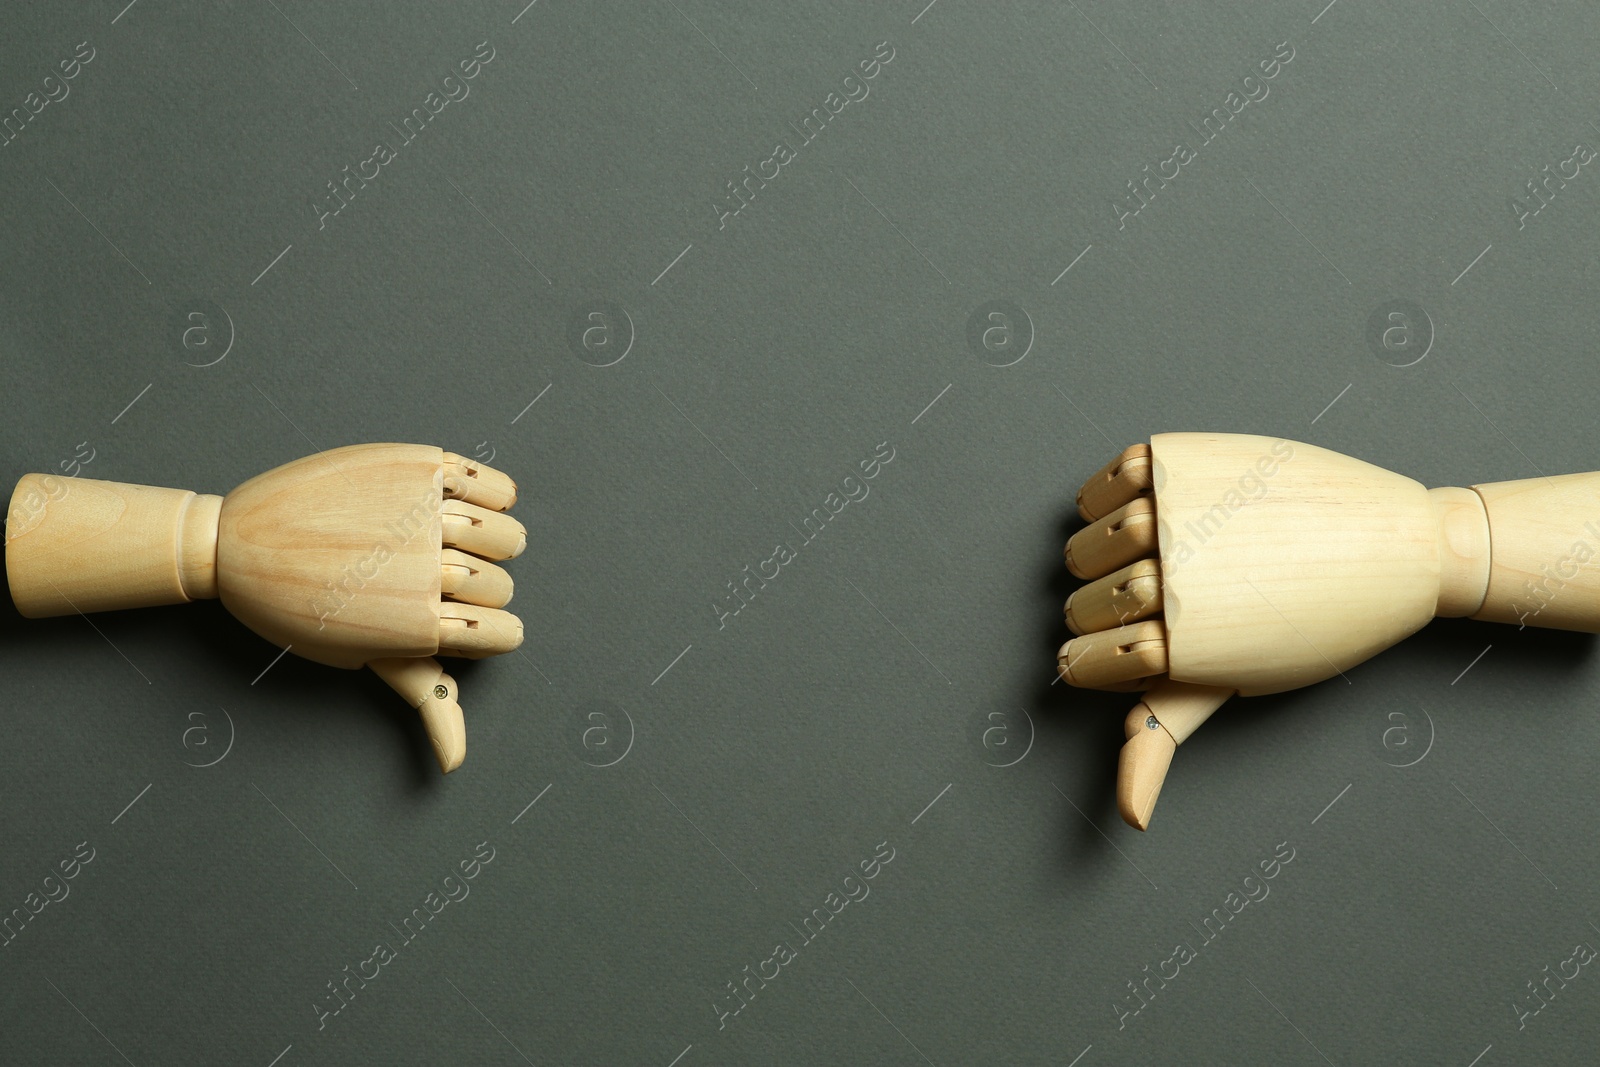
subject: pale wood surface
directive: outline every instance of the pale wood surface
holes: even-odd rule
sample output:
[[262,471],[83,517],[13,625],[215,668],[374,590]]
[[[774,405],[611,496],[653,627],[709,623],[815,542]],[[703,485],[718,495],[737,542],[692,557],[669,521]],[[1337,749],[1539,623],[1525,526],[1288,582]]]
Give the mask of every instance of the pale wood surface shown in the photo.
[[222,498],[189,491],[29,473],[20,479],[12,495],[6,534],[7,574],[12,597],[21,615],[34,618],[184,602],[216,596],[216,527]]
[[1081,635],[1139,621],[1159,612],[1162,607],[1162,592],[1159,562],[1153,559],[1142,559],[1078,590],[1066,602],[1064,612],[1068,627],[1076,634]]
[[1438,529],[1433,504],[1421,483],[1356,459],[1315,446],[1250,435],[1175,433],[1152,437],[1170,674],[1177,680],[1236,688],[1244,696],[1293,689],[1339,674],[1417,630],[1433,618],[1439,595]]
[[1147,690],[1126,722],[1127,741],[1119,758],[1118,804],[1125,821],[1145,829],[1175,749],[1231,695],[1274,694],[1339,675],[1421,628],[1437,615],[1600,632],[1600,472],[1436,489],[1362,461],[1308,444],[1252,435],[1170,432],[1129,448],[1085,482],[1076,502],[1088,525],[1069,539],[1064,556],[1071,573],[1092,580],[1067,599],[1064,618],[1075,635],[1058,653],[1058,672],[1070,684],[1112,690]]
[[1440,566],[1440,592],[1435,611],[1441,617],[1463,617],[1473,615],[1483,604],[1489,585],[1491,558],[1490,527],[1482,499],[1474,490],[1442,486],[1429,491],[1438,525],[1438,555]]
[[1069,540],[1064,551],[1065,562],[1070,572],[1079,577],[1095,577],[1116,569],[1155,551],[1157,543],[1156,515],[1153,502],[1147,496],[1139,496],[1082,529]]
[[1492,549],[1487,594],[1475,618],[1491,621],[1588,632],[1600,631],[1600,542],[1600,473],[1579,473],[1473,486],[1485,504]]
[[309,659],[339,667],[361,667],[371,658],[428,656],[438,651],[442,529],[442,450],[428,445],[354,445],[296,461],[250,479],[226,496],[221,512],[218,553],[220,598],[231,612],[258,634]]
[[1125,719],[1125,744],[1119,755],[1117,793],[1119,812],[1127,823],[1142,831],[1148,828],[1155,804],[1176,749],[1234,693],[1232,689],[1198,685],[1163,679],[1154,683]]
[[215,596],[255,633],[301,657],[347,669],[368,665],[420,712],[441,769],[454,770],[465,756],[465,729],[455,682],[432,657],[434,653],[479,659],[512,650],[522,642],[522,622],[504,608],[513,595],[512,578],[493,561],[516,557],[526,547],[526,529],[501,511],[516,502],[516,486],[506,474],[432,445],[368,444],[334,449],[280,466],[240,485],[224,498],[182,490],[41,475],[22,477],[13,494],[7,529],[7,573],[14,601],[26,617],[162,605]]
[[1164,680],[1152,686],[1146,693],[1140,705],[1152,713],[1180,746],[1236,691],[1230,688],[1199,685],[1171,680]]
[[1077,497],[1077,505],[1080,516],[1087,522],[1092,522],[1109,514],[1135,495],[1148,491],[1152,486],[1151,453],[1149,444],[1137,443],[1129,447],[1084,483]]
[[466,755],[466,738],[464,716],[457,699],[459,690],[455,681],[433,657],[415,658],[381,658],[372,660],[368,666],[419,712],[429,741],[442,771],[449,773],[461,765]]
[[1177,746],[1176,739],[1151,715],[1147,706],[1141,702],[1131,710],[1125,720],[1125,743],[1119,754],[1116,796],[1119,811],[1125,822],[1141,830],[1147,829],[1157,800]]

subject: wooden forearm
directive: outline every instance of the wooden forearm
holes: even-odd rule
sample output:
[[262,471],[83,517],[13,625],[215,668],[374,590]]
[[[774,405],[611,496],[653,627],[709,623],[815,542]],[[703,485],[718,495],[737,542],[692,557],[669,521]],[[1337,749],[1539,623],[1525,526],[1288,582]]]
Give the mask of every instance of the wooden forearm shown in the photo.
[[1588,632],[1600,632],[1600,533],[1600,473],[1581,473],[1473,486],[1485,507],[1491,543],[1486,595],[1474,619]]
[[223,497],[181,490],[42,474],[24,475],[12,494],[6,526],[6,567],[12,598],[22,615],[35,618],[217,598],[228,612],[263,639],[307,660],[347,669],[369,667],[420,713],[442,771],[458,768],[465,755],[465,723],[456,682],[432,656],[488,657],[516,649],[524,637],[521,620],[504,608],[513,595],[513,580],[497,563],[518,556],[527,545],[527,528],[504,512],[516,502],[516,485],[507,474],[433,445],[374,443],[335,448],[278,466],[244,482]]
[[32,618],[177,603],[217,597],[217,533],[222,497],[182,490],[85,479],[29,474],[20,479],[12,497],[6,534],[7,569],[12,597],[21,615]]
[[1581,473],[1478,485],[1471,489],[1443,488],[1429,491],[1439,520],[1441,576],[1438,615],[1588,632],[1600,632],[1600,495],[1600,473]]
[[1144,830],[1176,747],[1228,698],[1286,692],[1345,672],[1414,633],[1438,616],[1600,633],[1600,472],[1431,489],[1408,477],[1314,445],[1252,435],[1177,431],[1130,446],[1083,484],[1077,510],[1089,524],[1071,536],[1064,555],[1069,571],[1089,581],[1065,605],[1065,620],[1076,636],[1057,652],[1058,673],[1070,685],[1146,692],[1127,719],[1118,776],[1118,805],[1127,822]]

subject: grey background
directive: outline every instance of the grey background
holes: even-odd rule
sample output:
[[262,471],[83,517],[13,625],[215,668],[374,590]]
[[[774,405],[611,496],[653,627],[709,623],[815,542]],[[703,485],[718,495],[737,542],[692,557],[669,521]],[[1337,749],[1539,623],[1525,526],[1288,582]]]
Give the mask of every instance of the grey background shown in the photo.
[[[438,774],[414,717],[378,680],[277,655],[213,603],[35,623],[0,614],[10,743],[0,748],[0,910],[16,907],[83,840],[96,858],[0,955],[0,1058],[17,1063],[697,1063],[1582,1062],[1600,1034],[1600,981],[1587,970],[1520,1031],[1513,1002],[1596,929],[1594,641],[1586,636],[1441,622],[1338,682],[1227,706],[1180,752],[1147,835],[1122,826],[1111,797],[1125,698],[1051,686],[1075,487],[1124,445],[1175,428],[1278,434],[1356,455],[1435,485],[1594,469],[1596,179],[1588,168],[1520,231],[1509,202],[1540,169],[1600,141],[1593,6],[1474,0],[1433,5],[976,3],[573,3],[9,3],[0,19],[0,106],[14,108],[84,39],[96,57],[0,156],[1,481],[94,451],[85,476],[214,491],[322,447],[420,440],[489,460],[518,479],[531,548],[511,566],[527,639],[519,653],[460,669],[470,755],[448,780]],[[496,58],[374,182],[320,231],[312,202],[485,39]],[[1285,40],[1296,57],[1179,178],[1119,231],[1112,203]],[[319,1029],[315,1001],[484,840],[496,858],[349,1006]],[[884,841],[896,852],[871,887],[721,1030],[713,1003]],[[895,59],[726,229],[713,205],[883,40]],[[720,630],[712,605],[884,441],[896,458],[753,602]],[[1115,1004],[1283,841],[1296,852],[1270,889],[1120,1030]],[[1367,317],[1392,299],[1424,308],[1433,344],[1414,366],[1367,344]],[[996,299],[1024,312],[1033,341],[1020,363],[968,346],[968,316]],[[599,308],[619,341],[632,321],[627,358],[598,369],[569,326]],[[183,347],[183,322],[198,309],[213,348]]]

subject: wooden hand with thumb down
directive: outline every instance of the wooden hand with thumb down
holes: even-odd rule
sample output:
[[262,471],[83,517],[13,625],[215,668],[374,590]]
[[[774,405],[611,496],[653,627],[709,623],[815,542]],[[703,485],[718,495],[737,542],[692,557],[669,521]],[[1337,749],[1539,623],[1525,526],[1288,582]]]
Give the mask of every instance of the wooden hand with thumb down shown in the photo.
[[502,607],[512,598],[512,578],[493,562],[518,556],[527,542],[523,524],[502,513],[516,501],[516,484],[498,470],[429,445],[367,444],[337,448],[278,467],[244,483],[224,497],[165,488],[35,474],[24,475],[13,492],[6,532],[6,567],[11,594],[22,616],[34,618],[218,598],[246,626],[269,641],[312,661],[343,668],[370,667],[420,713],[436,757],[445,773],[459,767],[465,755],[465,726],[456,683],[433,656],[479,658],[511,651],[522,643],[522,622]]
[[1129,448],[1085,483],[1076,501],[1088,524],[1065,545],[1066,566],[1077,577],[1095,580],[1075,591],[1065,604],[1066,623],[1076,635],[1057,654],[1060,678],[1075,686],[1145,693],[1126,720],[1117,787],[1119,811],[1130,826],[1146,829],[1175,750],[1228,698],[1284,692],[1338,675],[1396,643],[1438,615],[1600,633],[1600,567],[1584,566],[1600,549],[1600,472],[1430,490],[1403,475],[1313,445],[1252,435],[1166,432]]

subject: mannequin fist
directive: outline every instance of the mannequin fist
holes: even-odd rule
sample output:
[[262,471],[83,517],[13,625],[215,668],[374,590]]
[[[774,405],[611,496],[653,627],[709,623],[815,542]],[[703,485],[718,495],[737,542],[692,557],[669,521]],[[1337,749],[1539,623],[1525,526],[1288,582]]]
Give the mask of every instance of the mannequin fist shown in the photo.
[[437,654],[476,658],[511,651],[523,640],[520,620],[502,608],[512,596],[512,580],[495,562],[517,556],[525,546],[525,528],[502,512],[515,502],[515,483],[498,471],[429,445],[371,444],[334,449],[281,466],[246,482],[223,498],[188,491],[28,474],[16,486],[7,531],[7,570],[12,596],[23,616],[40,617],[219,597],[230,612],[261,636],[315,662],[346,668],[369,666],[421,712],[440,766],[448,772],[465,757],[464,723],[454,682],[432,657]]
[[1091,524],[1070,538],[1064,556],[1073,575],[1096,580],[1076,591],[1065,605],[1066,622],[1076,635],[1058,653],[1058,671],[1070,685],[1149,692],[1128,719],[1118,790],[1124,820],[1145,829],[1174,749],[1230,695],[1275,694],[1341,674],[1443,615],[1600,632],[1600,575],[1583,567],[1600,543],[1600,473],[1431,490],[1401,475],[1313,445],[1248,435],[1170,433],[1131,447],[1086,483],[1078,497],[1079,513]]

